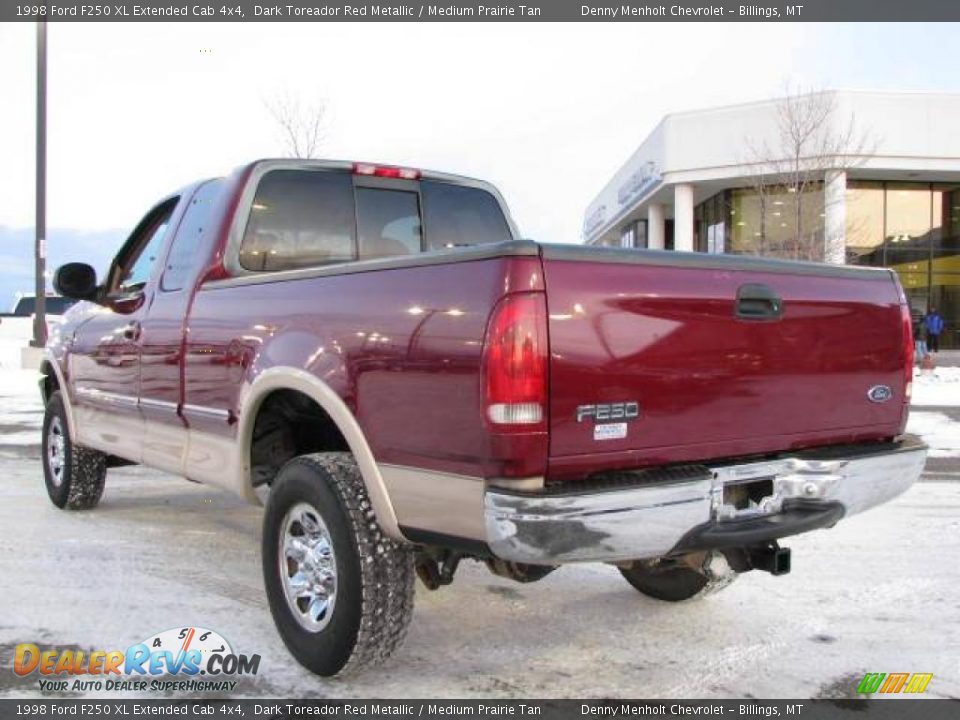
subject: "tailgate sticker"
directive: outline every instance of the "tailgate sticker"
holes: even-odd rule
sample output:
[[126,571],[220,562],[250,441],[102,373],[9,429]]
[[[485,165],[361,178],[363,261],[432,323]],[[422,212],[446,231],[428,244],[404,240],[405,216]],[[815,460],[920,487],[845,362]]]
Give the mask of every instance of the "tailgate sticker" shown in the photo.
[[598,424],[594,426],[594,430],[593,437],[595,441],[622,439],[627,436],[627,423],[607,423],[605,424]]

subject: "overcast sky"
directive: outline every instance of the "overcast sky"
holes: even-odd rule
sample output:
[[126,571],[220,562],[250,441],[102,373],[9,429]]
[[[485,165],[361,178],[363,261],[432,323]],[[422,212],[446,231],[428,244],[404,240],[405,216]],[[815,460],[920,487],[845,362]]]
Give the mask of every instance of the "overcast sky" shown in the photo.
[[[283,144],[263,101],[285,91],[325,100],[329,112],[323,157],[375,160],[489,178],[502,189],[525,236],[547,241],[577,241],[584,207],[666,112],[775,96],[787,80],[816,86],[901,90],[960,90],[956,53],[957,26],[910,24],[505,24],[105,24],[53,23],[49,33],[49,226],[91,231],[132,226],[155,199],[197,178],[220,175],[253,158],[283,154]],[[35,29],[31,23],[0,24],[0,226],[25,227],[33,225]]]

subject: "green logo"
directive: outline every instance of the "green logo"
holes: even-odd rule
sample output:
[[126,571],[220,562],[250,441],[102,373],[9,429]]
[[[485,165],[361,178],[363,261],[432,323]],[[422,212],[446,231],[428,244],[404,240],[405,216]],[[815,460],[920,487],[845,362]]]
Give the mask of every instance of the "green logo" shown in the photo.
[[882,693],[886,694],[905,693],[923,693],[933,677],[932,673],[902,673],[867,673],[860,682],[856,692],[860,694],[867,694]]

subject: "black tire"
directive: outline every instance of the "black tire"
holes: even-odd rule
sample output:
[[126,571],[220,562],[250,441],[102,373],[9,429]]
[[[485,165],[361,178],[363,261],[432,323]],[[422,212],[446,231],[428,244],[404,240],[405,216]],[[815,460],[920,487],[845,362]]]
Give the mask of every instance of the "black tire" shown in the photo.
[[[379,527],[359,470],[351,453],[335,452],[300,456],[283,465],[271,487],[264,518],[262,542],[262,561],[267,597],[274,622],[289,651],[302,665],[318,675],[327,676],[350,673],[381,662],[388,658],[404,639],[413,611],[415,570],[412,552],[403,544],[387,537]],[[325,625],[314,630],[301,624],[310,620],[300,602],[309,603],[310,599],[287,600],[288,577],[300,574],[300,561],[286,557],[281,564],[280,557],[290,518],[306,505],[320,518],[334,558],[325,567],[336,567],[333,610],[323,612],[321,620]]]
[[697,596],[706,589],[710,582],[707,574],[680,562],[653,560],[640,560],[627,567],[619,567],[620,572],[630,585],[643,594],[655,599],[672,602],[684,601]]
[[72,443],[69,436],[66,413],[60,390],[52,393],[46,404],[42,435],[42,456],[45,484],[50,500],[59,508],[74,510],[91,509],[99,503],[104,490],[107,467],[104,453]]

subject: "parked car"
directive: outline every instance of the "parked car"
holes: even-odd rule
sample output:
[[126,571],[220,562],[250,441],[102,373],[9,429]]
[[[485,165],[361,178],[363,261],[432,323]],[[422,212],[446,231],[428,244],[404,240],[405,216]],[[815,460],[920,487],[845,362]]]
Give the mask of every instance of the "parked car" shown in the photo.
[[829,526],[901,494],[921,473],[927,449],[905,433],[911,382],[912,338],[907,301],[893,271],[733,256],[543,244],[520,239],[503,201],[492,185],[452,175],[364,163],[270,160],[250,163],[226,178],[199,182],[159,201],[135,228],[101,281],[81,262],[59,268],[54,285],[62,295],[86,301],[70,313],[43,366],[43,467],[49,497],[59,508],[84,509],[98,504],[109,467],[133,461],[229,489],[252,501],[265,496],[262,556],[266,592],[277,629],[296,660],[317,674],[333,675],[383,660],[401,643],[412,615],[415,574],[432,590],[451,581],[462,559],[479,560],[500,576],[528,583],[569,562],[612,562],[637,591],[672,602],[719,588],[744,571],[789,572],[790,555],[779,539]]
[[[8,315],[14,317],[33,317],[36,312],[36,295],[18,293],[13,306]],[[44,298],[45,314],[49,317],[61,317],[77,300],[49,294]]]
[[[76,303],[76,300],[60,296],[48,294],[45,298],[45,317],[48,335],[62,320],[63,314]],[[36,311],[36,296],[32,294],[17,293],[10,313],[0,313],[0,323],[5,318],[17,318],[28,319],[32,325]]]

